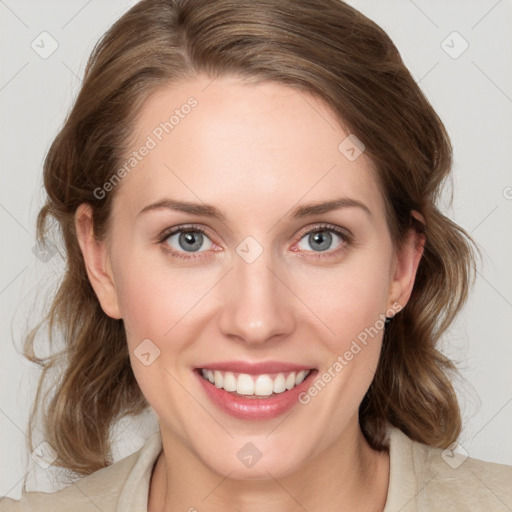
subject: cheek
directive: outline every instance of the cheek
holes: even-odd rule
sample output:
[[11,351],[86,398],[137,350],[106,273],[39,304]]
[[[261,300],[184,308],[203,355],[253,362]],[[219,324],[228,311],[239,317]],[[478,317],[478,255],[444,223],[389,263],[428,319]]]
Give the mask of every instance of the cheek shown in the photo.
[[[372,381],[379,361],[384,325],[387,298],[389,269],[384,261],[373,258],[366,260],[362,258],[356,263],[348,264],[333,277],[331,272],[326,272],[323,276],[318,273],[307,287],[305,279],[301,287],[303,300],[313,309],[320,319],[316,338],[322,341],[319,347],[323,352],[322,365],[315,380],[308,389],[299,397],[299,401],[308,411],[311,431],[317,429],[324,432],[326,441],[339,435],[351,417],[357,413],[360,404]],[[315,287],[311,286],[311,282],[315,282]]]
[[155,278],[154,274],[146,269],[139,269],[135,271],[125,268],[120,278],[116,284],[119,303],[123,320],[130,342],[134,343],[138,339],[148,338],[153,339],[160,339],[172,324],[173,302],[177,302],[176,295],[165,291],[166,287],[164,281]]
[[[183,412],[183,403],[190,403],[190,397],[175,381],[172,377],[184,382],[188,377],[187,355],[190,346],[196,338],[194,321],[197,317],[197,303],[211,285],[205,284],[205,277],[189,273],[166,269],[163,265],[154,265],[149,257],[142,265],[142,259],[125,260],[116,272],[116,287],[126,333],[132,367],[138,384],[146,398],[160,417],[164,417],[169,409],[175,411],[174,428],[178,429],[180,412]],[[144,354],[150,354],[144,362]],[[181,418],[182,424],[186,423],[185,419]]]
[[152,248],[146,247],[139,239],[132,240],[127,233],[119,233],[113,253],[113,259],[116,263],[115,268],[115,285],[119,306],[130,343],[134,343],[145,338],[156,339],[162,338],[172,325],[174,312],[179,304],[180,293],[176,293],[176,285],[171,278],[165,276],[165,268],[159,260],[163,259],[161,254]]
[[141,258],[125,259],[116,271],[116,287],[119,304],[129,343],[132,349],[144,339],[149,338],[164,352],[178,352],[186,338],[176,336],[194,317],[201,308],[197,307],[213,285],[218,277],[215,273],[196,269],[177,269],[166,266],[164,257],[160,255],[150,258]]
[[389,285],[389,267],[386,258],[376,258],[372,252],[349,261],[344,265],[340,265],[337,270],[329,269],[315,269],[306,273],[297,280],[296,286],[297,294],[308,308],[317,315],[319,321],[325,327],[323,341],[331,353],[338,354],[348,350],[353,340],[363,338],[369,330],[373,332],[382,328],[383,320],[382,315],[386,310]]

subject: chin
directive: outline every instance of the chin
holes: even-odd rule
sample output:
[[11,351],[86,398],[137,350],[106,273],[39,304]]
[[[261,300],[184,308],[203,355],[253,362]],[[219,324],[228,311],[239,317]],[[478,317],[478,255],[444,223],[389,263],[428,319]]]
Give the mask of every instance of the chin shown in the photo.
[[223,476],[229,475],[229,479],[244,480],[267,480],[271,478],[283,478],[296,471],[307,462],[305,454],[300,454],[297,450],[301,443],[296,438],[287,446],[283,443],[276,440],[269,442],[265,435],[258,437],[251,436],[243,437],[236,437],[235,440],[230,440],[229,446],[220,447],[220,454],[203,453],[202,462],[215,472]]

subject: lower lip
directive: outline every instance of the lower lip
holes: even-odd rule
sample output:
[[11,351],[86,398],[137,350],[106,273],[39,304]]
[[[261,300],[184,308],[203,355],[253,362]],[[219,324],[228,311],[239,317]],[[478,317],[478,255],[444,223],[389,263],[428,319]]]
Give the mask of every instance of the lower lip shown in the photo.
[[261,420],[274,418],[281,415],[293,407],[293,405],[298,403],[298,395],[309,387],[318,370],[312,370],[301,384],[291,389],[278,394],[273,397],[265,398],[249,398],[233,393],[228,392],[221,388],[218,388],[207,380],[202,377],[199,370],[193,371],[197,376],[203,389],[212,402],[229,415],[240,419],[251,420]]

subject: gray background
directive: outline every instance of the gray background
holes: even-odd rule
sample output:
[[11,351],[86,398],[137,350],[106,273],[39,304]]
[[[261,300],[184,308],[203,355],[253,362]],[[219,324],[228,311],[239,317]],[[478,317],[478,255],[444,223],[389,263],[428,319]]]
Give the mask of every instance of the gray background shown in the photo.
[[[508,433],[512,420],[512,380],[510,376],[512,349],[510,330],[512,318],[512,174],[511,170],[512,98],[512,34],[512,0],[450,0],[350,0],[352,4],[383,27],[394,40],[406,64],[446,124],[454,146],[453,204],[449,205],[449,193],[443,197],[443,211],[470,232],[482,248],[484,260],[467,307],[443,341],[443,351],[456,360],[464,380],[456,383],[462,406],[465,426],[460,440],[461,450],[484,460],[512,464],[512,439]],[[51,491],[60,488],[54,468],[44,469],[35,464],[26,450],[26,423],[39,371],[16,353],[28,324],[33,326],[47,294],[54,289],[64,262],[57,253],[47,262],[33,254],[36,213],[42,203],[41,176],[42,160],[77,92],[88,54],[99,37],[134,1],[67,0],[57,1],[0,0],[2,51],[0,84],[2,168],[0,194],[1,252],[0,281],[0,462],[0,496],[20,497],[22,477],[29,471],[29,488]],[[157,427],[151,412],[147,418],[117,426],[115,452],[117,460],[136,450]],[[50,56],[40,55],[53,47],[59,45]]]

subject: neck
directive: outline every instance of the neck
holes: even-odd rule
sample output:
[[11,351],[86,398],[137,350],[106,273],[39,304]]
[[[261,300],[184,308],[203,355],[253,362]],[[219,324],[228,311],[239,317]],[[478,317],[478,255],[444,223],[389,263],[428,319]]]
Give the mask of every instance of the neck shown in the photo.
[[[236,480],[215,472],[205,465],[176,438],[162,435],[163,450],[155,464],[150,485],[148,512],[219,512],[228,509],[249,512],[261,511],[262,504],[276,512],[291,512],[301,508],[309,512],[353,510],[372,512],[380,512],[384,509],[389,479],[389,456],[387,452],[378,452],[369,447],[356,421],[353,426],[339,436],[336,442],[302,466],[285,476],[277,479],[269,473],[268,478],[257,480]],[[165,453],[172,454],[166,458]]]

